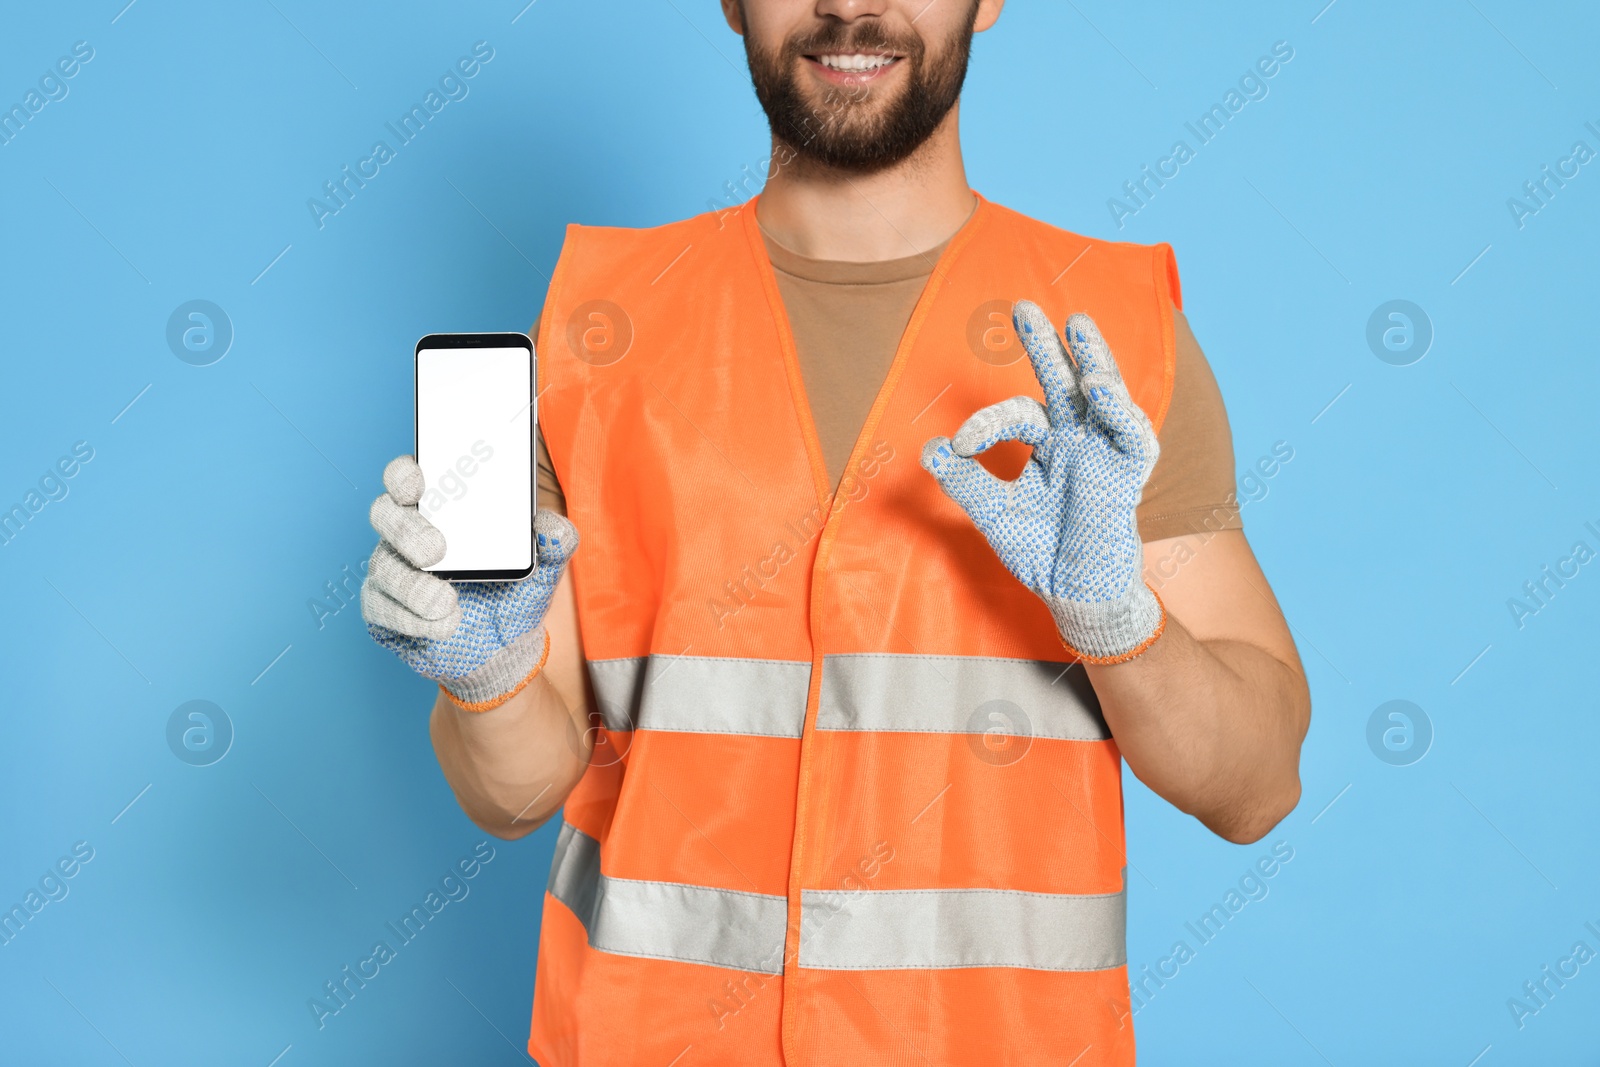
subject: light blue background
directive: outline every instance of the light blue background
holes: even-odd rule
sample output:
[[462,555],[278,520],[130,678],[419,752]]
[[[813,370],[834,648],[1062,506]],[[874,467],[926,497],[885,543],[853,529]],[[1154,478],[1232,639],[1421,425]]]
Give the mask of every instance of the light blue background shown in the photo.
[[[318,627],[306,602],[371,550],[365,514],[384,461],[410,447],[410,346],[425,331],[527,329],[568,221],[649,225],[703,210],[768,153],[739,45],[708,0],[478,0],[452,4],[82,0],[7,7],[0,39],[0,103],[13,103],[78,39],[96,56],[0,155],[5,396],[0,502],[9,507],[78,439],[96,456],[0,555],[8,702],[0,751],[0,904],[11,905],[80,839],[96,856],[0,955],[0,1059],[7,1063],[186,1064],[514,1063],[522,1059],[552,828],[497,850],[470,889],[320,1032],[305,1004],[481,840],[441,780],[424,727],[432,690],[369,641],[353,606]],[[1315,696],[1301,807],[1258,846],[1228,846],[1130,780],[1131,965],[1152,964],[1277,841],[1295,858],[1138,1014],[1144,1064],[1594,1064],[1600,1056],[1600,961],[1589,965],[1519,1031],[1505,1003],[1600,922],[1595,641],[1600,565],[1590,564],[1519,631],[1505,602],[1598,526],[1593,295],[1600,219],[1600,164],[1590,164],[1519,230],[1505,201],[1600,122],[1592,5],[1471,2],[1193,5],[1017,0],[977,46],[963,117],[971,181],[994,200],[1082,233],[1176,246],[1190,317],[1223,385],[1241,471],[1284,440],[1295,453],[1244,512],[1252,541],[1295,629]],[[1105,203],[1279,39],[1294,47],[1293,61],[1119,233]],[[304,205],[480,39],[496,56],[427,129],[320,231]],[[237,333],[227,358],[202,369],[178,361],[163,339],[169,313],[194,297],[225,307]],[[226,759],[199,769],[176,760],[164,737],[169,714],[191,698],[221,704],[237,732]],[[1421,304],[1436,330],[1431,352],[1411,367],[1381,363],[1364,341],[1368,314],[1394,297]],[[1368,715],[1396,697],[1420,704],[1436,731],[1425,759],[1395,768],[1368,750]]]

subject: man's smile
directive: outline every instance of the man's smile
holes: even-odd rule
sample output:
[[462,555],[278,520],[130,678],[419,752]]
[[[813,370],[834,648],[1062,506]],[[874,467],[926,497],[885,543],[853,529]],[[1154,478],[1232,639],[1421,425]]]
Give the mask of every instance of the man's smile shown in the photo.
[[804,57],[812,70],[820,77],[831,84],[849,87],[856,87],[875,83],[902,64],[904,56],[882,52],[865,53],[861,52],[847,53],[830,52],[808,55]]

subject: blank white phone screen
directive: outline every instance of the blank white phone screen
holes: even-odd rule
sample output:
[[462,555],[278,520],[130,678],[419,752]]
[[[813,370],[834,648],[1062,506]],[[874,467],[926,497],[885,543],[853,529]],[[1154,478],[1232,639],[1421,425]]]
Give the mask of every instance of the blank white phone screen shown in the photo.
[[479,571],[526,570],[533,561],[532,361],[526,348],[423,349],[416,357],[416,418],[417,456],[426,485],[419,509],[445,535],[447,555],[429,571]]

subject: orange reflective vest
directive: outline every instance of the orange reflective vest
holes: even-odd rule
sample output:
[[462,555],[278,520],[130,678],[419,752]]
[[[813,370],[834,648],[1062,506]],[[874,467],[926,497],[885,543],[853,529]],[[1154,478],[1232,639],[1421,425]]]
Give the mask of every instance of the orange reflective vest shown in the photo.
[[[551,284],[538,337],[541,429],[583,544],[571,567],[598,718],[593,762],[566,804],[544,906],[529,1052],[546,1066],[1133,1064],[1134,1049],[1125,946],[1125,866],[1119,755],[1081,667],[1073,671],[1046,606],[1007,572],[976,528],[918,464],[922,444],[991,402],[1041,391],[1008,322],[1012,301],[1031,297],[1060,325],[1071,311],[1090,312],[1110,343],[1134,398],[1159,426],[1171,396],[1178,284],[1170,248],[1101,242],[1061,231],[984,200],[942,254],[914,312],[835,494],[829,485],[782,301],[750,204],[649,230],[571,226]],[[1016,477],[1027,451],[1006,442],[983,460],[1000,477]]]

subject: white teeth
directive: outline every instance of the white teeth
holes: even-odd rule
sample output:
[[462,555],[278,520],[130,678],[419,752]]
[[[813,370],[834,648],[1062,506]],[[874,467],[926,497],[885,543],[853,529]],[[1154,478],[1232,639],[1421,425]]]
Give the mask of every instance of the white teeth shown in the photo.
[[830,69],[843,72],[863,72],[879,69],[894,61],[895,56],[875,54],[824,54],[817,57],[819,62]]

